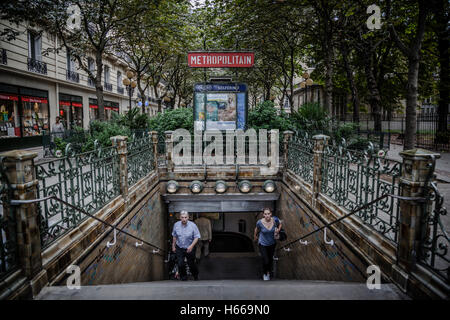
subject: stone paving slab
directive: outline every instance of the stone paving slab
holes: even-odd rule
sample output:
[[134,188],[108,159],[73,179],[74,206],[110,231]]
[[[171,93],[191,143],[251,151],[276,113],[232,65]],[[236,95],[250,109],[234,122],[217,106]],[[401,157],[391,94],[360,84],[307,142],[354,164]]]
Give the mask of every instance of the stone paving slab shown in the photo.
[[394,284],[382,284],[379,290],[369,290],[365,283],[354,283],[319,281],[282,280],[265,281],[259,280],[201,280],[199,281],[161,281],[111,285],[87,286],[71,290],[65,287],[47,287],[43,289],[36,299],[41,300],[410,300]]

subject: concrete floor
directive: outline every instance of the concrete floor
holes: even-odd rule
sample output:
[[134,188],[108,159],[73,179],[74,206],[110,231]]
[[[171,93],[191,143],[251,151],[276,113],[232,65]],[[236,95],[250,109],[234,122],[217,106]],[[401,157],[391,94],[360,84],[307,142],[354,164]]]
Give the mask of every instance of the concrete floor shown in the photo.
[[199,280],[216,280],[259,279],[261,271],[260,268],[260,257],[255,253],[212,253],[206,258],[202,258],[198,264],[199,272]]
[[36,299],[41,300],[97,300],[101,299],[110,300],[242,300],[310,300],[314,299],[323,300],[405,300],[409,298],[401,293],[395,285],[389,284],[382,284],[380,289],[369,290],[365,284],[336,282],[316,281],[282,280],[265,281],[259,280],[201,280],[199,281],[160,281],[144,283],[136,283],[112,285],[88,286],[70,290],[65,287],[47,287],[43,289]]

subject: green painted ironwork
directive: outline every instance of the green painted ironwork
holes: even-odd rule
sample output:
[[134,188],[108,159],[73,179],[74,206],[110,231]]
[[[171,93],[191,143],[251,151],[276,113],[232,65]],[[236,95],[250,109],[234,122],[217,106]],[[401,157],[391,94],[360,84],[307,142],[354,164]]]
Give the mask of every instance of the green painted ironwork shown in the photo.
[[[55,160],[46,161],[35,165],[36,177],[39,183],[37,187],[38,199],[52,195],[64,200],[91,213],[96,212],[120,194],[119,177],[119,157],[115,147],[101,148],[97,143],[94,151],[79,154],[75,154],[70,145],[66,147],[66,157]],[[38,209],[40,216],[40,227],[42,248],[46,248],[54,241],[78,225],[87,217],[76,211],[53,200],[49,199],[39,204]]]
[[[345,140],[340,146],[327,146],[324,151],[322,159],[322,174],[321,193],[326,195],[332,199],[340,206],[350,211],[375,199],[385,194],[400,195],[399,180],[401,173],[402,164],[376,155],[372,147],[364,152],[350,151],[345,146]],[[395,198],[386,198],[360,211],[357,215],[363,223],[375,230],[386,238],[396,243],[398,235],[399,200]]]
[[441,216],[445,216],[448,212],[444,206],[444,198],[440,193],[435,183],[431,182],[428,205],[432,208],[424,208],[425,213],[430,213],[423,216],[421,225],[423,226],[422,233],[422,238],[419,257],[419,262],[429,268],[440,277],[448,284],[450,283],[450,253],[448,249],[450,241],[450,239],[441,220]]
[[9,204],[12,194],[12,189],[4,172],[2,163],[0,163],[1,168],[0,173],[0,281],[15,271],[18,267],[16,232],[16,222],[15,218],[14,207],[10,206]]
[[309,140],[308,134],[297,134],[292,137],[288,144],[287,169],[291,170],[305,181],[311,185],[313,184],[313,176],[314,156],[313,151],[314,143],[310,138]]
[[130,187],[136,183],[140,179],[146,176],[155,169],[154,162],[153,145],[151,137],[147,132],[143,132],[140,138],[132,137],[131,141],[127,145],[128,154],[127,155],[128,181],[128,186]]

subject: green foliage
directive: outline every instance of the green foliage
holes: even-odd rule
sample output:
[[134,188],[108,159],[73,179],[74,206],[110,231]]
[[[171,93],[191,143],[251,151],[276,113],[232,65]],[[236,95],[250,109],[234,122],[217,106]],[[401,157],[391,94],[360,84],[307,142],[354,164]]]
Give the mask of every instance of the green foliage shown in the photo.
[[102,147],[111,147],[111,137],[120,135],[123,136],[130,136],[131,132],[130,128],[117,124],[119,123],[112,122],[92,121],[90,124],[90,135],[87,139],[86,143],[82,146],[82,152],[89,151],[94,149],[94,141],[97,140]]
[[126,113],[122,114],[119,114],[114,112],[112,115],[112,119],[114,123],[118,124],[120,126],[125,126],[131,129],[142,129],[147,128],[147,123],[148,125],[149,118],[147,114],[142,114],[140,113],[140,109],[139,107],[135,107]]
[[291,120],[282,109],[279,116],[278,114],[278,110],[274,107],[274,103],[271,101],[264,101],[256,106],[254,109],[249,112],[248,117],[248,127],[256,130],[261,129],[277,129],[281,132],[287,130],[294,130],[295,126]]
[[298,111],[293,113],[291,116],[295,124],[298,129],[307,131],[313,133],[320,133],[329,134],[330,130],[331,119],[328,115],[327,111],[321,106],[315,102],[313,103],[306,103],[301,106]]
[[193,112],[191,108],[179,108],[181,109],[169,110],[163,113],[159,113],[148,121],[149,129],[157,131],[161,134],[165,131],[172,131],[177,129],[182,128],[186,129],[193,133],[194,125],[193,116]]
[[334,124],[333,122],[333,129],[331,134],[333,138],[337,141],[342,141],[343,138],[347,141],[351,141],[349,140],[354,137],[356,132],[358,128],[358,124],[354,123],[346,123],[342,124],[342,123],[335,122]]
[[57,150],[61,150],[63,155],[64,155],[66,146],[69,143],[58,137],[55,137],[54,141],[55,145],[55,149]]

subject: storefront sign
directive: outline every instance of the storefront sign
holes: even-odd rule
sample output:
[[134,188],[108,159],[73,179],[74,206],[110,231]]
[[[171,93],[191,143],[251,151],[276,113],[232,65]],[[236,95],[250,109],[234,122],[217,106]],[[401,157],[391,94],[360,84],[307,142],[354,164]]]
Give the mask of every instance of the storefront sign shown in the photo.
[[72,102],[72,106],[74,107],[78,107],[82,108],[82,104],[80,103],[78,103]]
[[70,102],[66,101],[60,101],[60,105],[65,106],[70,106]]
[[94,109],[98,109],[98,105],[96,105],[90,104],[89,107]]
[[48,103],[48,100],[44,98],[28,97],[22,97],[22,101],[26,102],[37,103],[35,102],[40,103]]
[[18,97],[17,96],[9,95],[1,95],[0,93],[0,100],[9,100],[18,101]]
[[104,110],[105,109],[106,110],[110,110],[117,111],[118,113],[119,109],[120,108],[114,107],[105,106]]
[[217,68],[228,67],[254,67],[254,52],[192,52],[188,54],[188,63],[189,67]]

